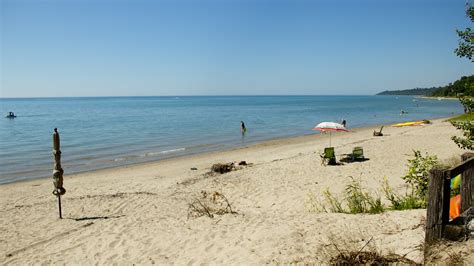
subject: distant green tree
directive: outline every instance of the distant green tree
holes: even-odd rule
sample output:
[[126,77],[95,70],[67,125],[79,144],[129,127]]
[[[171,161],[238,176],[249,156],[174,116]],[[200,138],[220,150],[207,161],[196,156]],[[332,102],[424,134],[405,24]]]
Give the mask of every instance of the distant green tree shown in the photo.
[[460,97],[459,99],[461,103],[464,107],[466,111],[466,112],[470,113],[474,111],[474,99],[472,98],[464,97]]
[[[465,57],[474,62],[473,55],[474,57],[474,34],[473,30],[469,27],[468,27],[464,30],[456,30],[457,33],[459,37],[459,43],[458,48],[455,49],[455,53],[460,57]],[[469,19],[474,23],[474,8],[471,4],[467,2],[466,5],[466,14]]]
[[435,87],[427,88],[419,88],[404,90],[399,90],[385,91],[378,94],[379,95],[422,95],[438,97],[450,97],[469,96],[474,97],[474,74],[469,76],[463,76],[459,79],[444,86]]
[[472,76],[464,76],[457,80],[443,87],[440,87],[435,91],[430,95],[432,96],[449,96],[453,97],[460,96],[474,96],[474,75],[470,75]]
[[464,76],[457,80],[452,83],[443,87],[440,87],[430,95],[433,96],[450,96],[454,97],[459,96],[474,96],[474,75],[470,75],[472,76]]

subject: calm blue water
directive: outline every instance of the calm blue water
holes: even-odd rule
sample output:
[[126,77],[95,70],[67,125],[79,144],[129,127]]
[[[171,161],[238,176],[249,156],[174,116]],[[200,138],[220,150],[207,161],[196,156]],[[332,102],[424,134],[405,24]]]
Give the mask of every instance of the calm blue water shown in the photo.
[[[2,116],[12,110],[18,117],[14,119],[0,118],[0,183],[51,176],[52,170],[52,133],[54,128],[58,127],[61,137],[62,162],[65,174],[120,165],[149,161],[213,150],[218,150],[275,138],[318,133],[311,130],[313,126],[322,121],[333,121],[340,122],[344,117],[349,128],[406,121],[437,118],[462,113],[462,108],[458,101],[442,101],[390,96],[241,96],[223,97],[133,97],[0,99],[0,109]],[[240,120],[245,120],[248,131],[243,139],[240,133]],[[408,114],[400,115],[400,110],[406,110]]]

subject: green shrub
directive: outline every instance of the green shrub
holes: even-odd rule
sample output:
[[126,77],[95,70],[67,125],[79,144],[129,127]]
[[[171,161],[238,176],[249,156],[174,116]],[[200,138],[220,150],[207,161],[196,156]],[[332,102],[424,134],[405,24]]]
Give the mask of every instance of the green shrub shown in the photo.
[[461,103],[464,107],[464,110],[469,114],[465,114],[464,120],[451,120],[452,125],[458,129],[462,131],[463,137],[453,136],[452,139],[461,149],[474,150],[474,122],[472,119],[472,113],[474,110],[474,98],[460,97],[459,99]]
[[386,199],[390,201],[391,205],[390,209],[395,210],[417,209],[421,208],[425,208],[427,205],[427,200],[421,199],[415,195],[412,188],[410,193],[407,193],[403,196],[396,194],[390,186],[389,186],[387,178],[384,178],[384,182],[382,186],[382,189],[385,195]]
[[426,201],[429,179],[429,170],[438,165],[438,160],[436,156],[434,155],[430,156],[427,152],[425,156],[423,156],[420,151],[414,150],[414,159],[408,159],[408,171],[406,175],[402,178],[405,182],[411,186],[412,192],[416,198],[422,199]]
[[453,136],[451,138],[460,148],[470,150],[474,150],[474,121],[470,120],[472,121],[455,121],[451,122],[453,126],[462,131],[463,135],[463,137]]
[[382,186],[382,191],[384,192],[386,199],[390,201],[391,205],[390,209],[397,210],[414,209],[425,208],[427,205],[427,198],[429,179],[429,171],[433,168],[439,165],[437,157],[426,153],[424,157],[420,151],[414,150],[414,159],[408,159],[408,171],[406,175],[401,178],[409,185],[408,191],[403,195],[396,194],[389,185],[386,177]]

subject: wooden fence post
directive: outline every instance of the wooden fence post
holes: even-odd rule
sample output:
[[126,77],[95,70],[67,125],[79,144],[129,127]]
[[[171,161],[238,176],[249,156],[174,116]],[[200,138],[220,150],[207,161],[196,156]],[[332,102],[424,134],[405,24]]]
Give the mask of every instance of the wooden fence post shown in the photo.
[[[460,190],[461,198],[461,213],[462,213],[467,210],[474,205],[474,169],[472,168],[468,168],[462,173],[461,178],[461,192]],[[462,160],[465,161],[469,159],[470,158],[474,157],[474,153],[466,153],[462,155]]]
[[428,197],[427,216],[426,225],[425,242],[430,244],[434,240],[443,237],[445,225],[449,220],[449,204],[450,184],[450,180],[447,179],[450,173],[445,170],[434,169],[430,171],[430,175],[428,191]]

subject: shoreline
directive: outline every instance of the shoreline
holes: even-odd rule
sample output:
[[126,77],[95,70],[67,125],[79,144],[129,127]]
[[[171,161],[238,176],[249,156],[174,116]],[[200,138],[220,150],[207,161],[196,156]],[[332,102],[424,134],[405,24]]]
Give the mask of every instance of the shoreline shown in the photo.
[[[260,141],[240,146],[233,146],[222,149],[212,151],[207,151],[190,154],[177,155],[162,159],[143,162],[134,162],[127,164],[116,166],[112,166],[89,170],[79,171],[68,174],[66,169],[64,169],[64,179],[67,180],[67,177],[75,178],[75,177],[86,174],[92,174],[136,167],[147,166],[158,164],[164,164],[168,162],[181,159],[184,160],[191,159],[203,156],[209,156],[228,153],[234,151],[251,148],[256,149],[260,147],[265,147],[274,145],[291,144],[299,144],[303,142],[314,140],[316,138],[324,138],[324,135],[320,133],[313,133],[315,134],[310,134],[295,136],[277,138]],[[19,180],[0,184],[0,187],[13,184],[26,183],[45,180],[51,178],[51,176],[44,176],[35,178]],[[378,124],[353,128],[349,130],[349,133],[357,132],[363,130],[377,130],[381,127],[389,127],[393,124]],[[445,117],[431,119],[430,121],[443,121],[457,116],[451,116]]]
[[438,96],[420,96],[418,97],[414,97],[417,98],[432,100],[459,100],[459,98],[457,97]]
[[[311,128],[318,122],[348,120],[350,127],[355,128],[450,116],[454,113],[461,113],[460,104],[446,101],[437,103],[430,101],[414,103],[411,97],[399,97],[353,96],[273,97],[269,96],[257,99],[241,97],[204,97],[200,99],[160,99],[146,97],[142,100],[124,97],[120,102],[128,107],[119,109],[116,101],[103,99],[43,101],[39,100],[35,103],[47,109],[54,105],[61,107],[56,118],[44,113],[35,114],[30,101],[12,102],[4,108],[14,108],[19,113],[23,109],[24,118],[2,121],[1,126],[4,138],[1,156],[5,158],[0,164],[2,170],[0,183],[4,184],[26,180],[33,180],[50,177],[52,172],[49,132],[51,128],[58,127],[61,135],[63,151],[62,164],[67,174],[79,173],[156,161],[209,152],[234,149],[274,139],[311,135]],[[100,115],[91,120],[80,109],[81,105],[93,105],[97,107],[96,111]],[[243,119],[250,126],[247,136],[242,138],[237,128],[238,122]],[[408,110],[408,114],[400,116],[400,110]],[[23,133],[14,135],[15,130]],[[192,110],[189,117],[185,113]],[[130,108],[133,112],[124,112]],[[153,108],[160,105],[164,108]],[[144,103],[146,108],[140,109]]]

